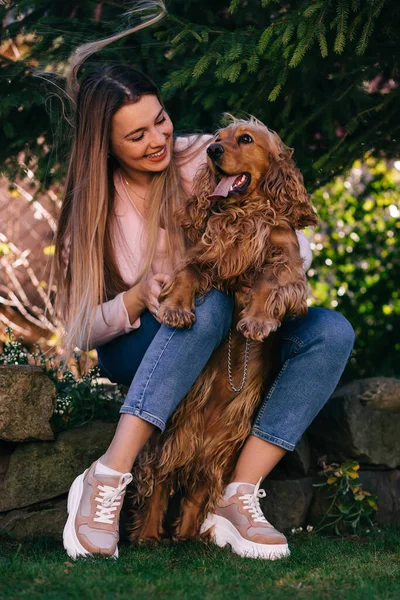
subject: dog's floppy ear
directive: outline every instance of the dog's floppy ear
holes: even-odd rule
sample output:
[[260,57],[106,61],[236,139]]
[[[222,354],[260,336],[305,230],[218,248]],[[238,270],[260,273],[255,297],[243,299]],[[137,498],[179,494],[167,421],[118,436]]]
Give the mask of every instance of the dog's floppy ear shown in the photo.
[[210,208],[212,201],[211,194],[214,190],[216,186],[216,178],[206,163],[197,172],[194,179],[192,189],[193,196],[176,212],[177,222],[184,229],[187,236],[192,242],[197,242],[201,237],[205,230]]
[[304,186],[302,174],[295,166],[292,157],[293,150],[283,146],[280,149],[277,157],[271,158],[271,162],[264,179],[263,186],[264,193],[270,201],[273,208],[278,212],[286,215],[290,218],[292,226],[296,229],[301,229],[307,226],[317,225],[317,216],[310,202],[310,197]]

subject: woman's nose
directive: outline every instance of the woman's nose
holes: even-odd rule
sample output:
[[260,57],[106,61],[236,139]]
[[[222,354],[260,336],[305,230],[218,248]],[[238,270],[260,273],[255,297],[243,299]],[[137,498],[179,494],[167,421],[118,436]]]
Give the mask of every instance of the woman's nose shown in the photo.
[[156,148],[164,145],[167,137],[167,132],[160,131],[159,129],[154,129],[153,134],[150,142],[150,146],[154,148]]

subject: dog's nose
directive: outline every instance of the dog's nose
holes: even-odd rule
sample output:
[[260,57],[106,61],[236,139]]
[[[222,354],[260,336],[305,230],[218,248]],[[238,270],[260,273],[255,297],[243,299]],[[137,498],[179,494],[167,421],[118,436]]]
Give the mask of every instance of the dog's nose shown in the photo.
[[207,153],[209,157],[213,160],[214,160],[220,157],[224,152],[224,148],[221,144],[217,143],[212,143],[207,149]]

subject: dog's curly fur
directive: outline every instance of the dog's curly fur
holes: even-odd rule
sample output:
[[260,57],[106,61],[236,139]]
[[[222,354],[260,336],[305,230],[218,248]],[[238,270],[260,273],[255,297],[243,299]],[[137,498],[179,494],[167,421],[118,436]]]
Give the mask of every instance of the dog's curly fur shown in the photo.
[[[134,471],[133,514],[130,539],[137,541],[157,541],[165,535],[164,520],[170,497],[179,491],[181,496],[180,513],[172,527],[172,538],[181,540],[195,537],[207,511],[213,508],[232,474],[238,454],[250,432],[255,411],[273,373],[272,361],[275,332],[285,317],[305,315],[307,308],[307,286],[295,230],[316,223],[316,216],[304,187],[302,177],[292,161],[292,150],[284,145],[277,134],[252,117],[249,121],[234,119],[231,125],[217,132],[214,143],[223,147],[222,153],[209,159],[196,176],[192,197],[176,216],[187,235],[188,245],[185,262],[162,292],[159,316],[170,327],[190,327],[194,320],[195,296],[203,296],[213,287],[235,294],[232,347],[233,372],[242,372],[246,337],[252,340],[246,384],[242,392],[236,393],[229,386],[226,366],[227,354],[227,339],[215,351],[199,378],[170,419],[163,434],[156,433],[139,456]],[[244,192],[231,192],[226,198],[213,195],[218,182],[224,175],[238,175],[245,172],[251,175],[250,184]],[[242,292],[243,286],[251,289],[250,293]]]

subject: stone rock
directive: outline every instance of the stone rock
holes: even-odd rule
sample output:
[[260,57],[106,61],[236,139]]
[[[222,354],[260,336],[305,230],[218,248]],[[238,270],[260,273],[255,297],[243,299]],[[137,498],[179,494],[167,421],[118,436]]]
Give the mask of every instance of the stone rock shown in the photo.
[[306,520],[313,494],[313,478],[309,477],[297,479],[276,480],[265,479],[262,485],[266,492],[266,497],[260,501],[262,508],[267,519],[278,529],[282,531],[289,530],[293,527],[297,527],[306,525]]
[[27,506],[56,497],[67,492],[75,477],[84,471],[93,461],[101,456],[107,448],[113,436],[117,423],[95,421],[85,426],[61,432],[55,442],[30,442],[23,444],[18,444],[8,459],[8,467],[0,484],[0,512],[6,511]]
[[26,365],[18,365],[12,366],[0,365],[0,439],[17,442],[35,439],[42,440],[54,440],[54,435],[49,422],[55,407],[55,387],[42,368]]
[[44,503],[37,504],[20,510],[15,510],[5,513],[0,513],[0,531],[4,530],[12,534],[15,538],[19,539],[42,536],[53,537],[61,539],[63,530],[67,517],[67,495]]
[[0,439],[0,483],[5,476],[8,469],[10,458],[17,444],[8,442],[2,442]]
[[[373,377],[355,381],[345,386],[347,395],[357,397],[360,402],[365,406],[378,410],[389,412],[400,412],[400,379],[383,377]],[[343,394],[344,388],[341,389]]]
[[373,465],[390,468],[397,468],[400,464],[400,414],[386,412],[369,407],[369,403],[365,404],[363,381],[360,381],[338,388],[308,429],[308,433],[311,445],[319,456],[325,455],[327,462],[338,462],[353,458],[363,465]]
[[392,470],[388,471],[359,471],[360,480],[364,490],[377,495],[378,510],[376,514],[376,522],[379,524],[395,523],[400,524],[400,470]]
[[268,477],[268,479],[280,479],[300,477],[307,475],[310,469],[311,461],[311,449],[309,443],[307,434],[304,434],[293,452],[288,452],[273,470]]

